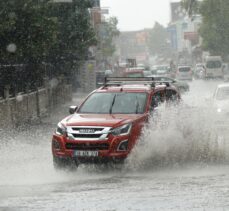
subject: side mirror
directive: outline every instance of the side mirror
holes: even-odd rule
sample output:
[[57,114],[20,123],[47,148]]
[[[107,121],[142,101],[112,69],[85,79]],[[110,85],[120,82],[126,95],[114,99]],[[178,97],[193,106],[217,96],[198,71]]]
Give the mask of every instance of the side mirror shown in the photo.
[[70,114],[74,114],[78,107],[79,106],[70,106],[69,108],[69,112]]
[[150,107],[150,110],[151,112],[155,110],[159,105],[159,104],[158,100],[154,97]]

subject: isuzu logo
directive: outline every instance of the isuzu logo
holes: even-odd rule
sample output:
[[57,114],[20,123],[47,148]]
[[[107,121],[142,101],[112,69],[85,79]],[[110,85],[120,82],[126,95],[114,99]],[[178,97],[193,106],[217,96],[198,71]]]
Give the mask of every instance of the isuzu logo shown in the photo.
[[79,132],[82,133],[94,133],[96,131],[94,129],[90,129],[84,128],[86,129],[80,129]]

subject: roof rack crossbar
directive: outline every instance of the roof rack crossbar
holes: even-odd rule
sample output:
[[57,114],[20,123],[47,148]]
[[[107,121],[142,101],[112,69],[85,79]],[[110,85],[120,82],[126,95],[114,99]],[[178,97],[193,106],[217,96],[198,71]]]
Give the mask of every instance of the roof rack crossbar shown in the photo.
[[151,87],[155,87],[157,85],[163,85],[170,86],[170,81],[161,81],[154,80],[157,78],[151,77],[138,77],[134,78],[128,77],[105,77],[104,86],[104,87],[111,86],[118,86],[131,84],[135,84],[150,85]]

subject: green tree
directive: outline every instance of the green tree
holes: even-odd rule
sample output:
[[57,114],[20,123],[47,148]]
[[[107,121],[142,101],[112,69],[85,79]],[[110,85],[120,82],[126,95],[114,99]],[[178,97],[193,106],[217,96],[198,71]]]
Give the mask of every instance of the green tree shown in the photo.
[[[82,60],[86,57],[88,47],[96,42],[95,34],[91,26],[88,8],[93,5],[91,0],[75,0],[71,3],[53,3],[49,0],[9,0],[0,2],[0,20],[0,56],[1,62],[5,62],[10,63],[14,62],[27,63],[31,61],[39,63],[44,60],[47,60],[56,63],[63,61],[69,62],[75,59]],[[14,44],[17,50],[12,53],[6,51],[8,44]]]
[[203,39],[203,48],[213,54],[219,55],[226,56],[229,54],[229,47],[228,49],[229,43],[229,1],[227,0],[204,0],[201,5],[201,7],[200,11],[203,17],[203,22],[200,29],[200,33]]
[[181,3],[184,8],[185,8],[189,15],[190,16],[192,16],[192,14],[198,12],[199,10],[199,1],[197,0],[182,0]]
[[202,15],[203,19],[200,29],[200,34],[203,39],[202,48],[207,51],[208,51],[212,54],[226,56],[229,54],[229,50],[227,46],[229,45],[229,0],[205,0],[201,1],[195,0],[183,0],[182,3],[185,9],[188,11],[190,16],[194,13],[199,13]]
[[43,60],[48,53],[51,47],[56,44],[57,26],[57,18],[47,17],[46,15],[48,8],[48,0],[39,2],[34,0],[9,0],[7,1],[0,1],[0,21],[0,59],[1,63],[37,63]]
[[92,2],[88,0],[73,0],[73,3],[53,3],[51,6],[50,17],[57,17],[58,23],[57,45],[54,46],[51,51],[48,58],[48,62],[54,63],[58,71],[67,75],[70,77],[76,66],[87,58],[88,48],[92,45],[96,44],[96,37],[90,21],[90,15],[88,9],[90,7],[92,7]]
[[70,79],[74,71],[75,66],[79,66],[79,63],[87,58],[88,47],[96,43],[96,37],[90,21],[90,16],[88,8],[93,6],[93,0],[72,0],[72,2],[57,3],[51,0],[9,0],[5,1],[0,1],[0,64],[26,64],[27,69],[26,74],[35,81],[38,77],[41,81],[44,74],[39,65],[43,62],[50,63],[55,66],[55,71],[54,75],[66,74]]

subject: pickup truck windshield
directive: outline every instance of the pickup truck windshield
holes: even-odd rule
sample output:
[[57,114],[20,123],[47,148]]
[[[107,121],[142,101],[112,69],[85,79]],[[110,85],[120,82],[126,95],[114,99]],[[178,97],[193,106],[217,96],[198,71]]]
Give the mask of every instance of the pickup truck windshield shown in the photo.
[[85,113],[104,114],[135,114],[144,113],[145,109],[146,101],[147,97],[147,93],[131,93],[124,92],[120,93],[95,93],[90,96],[84,103],[81,108],[80,107],[79,113]]

